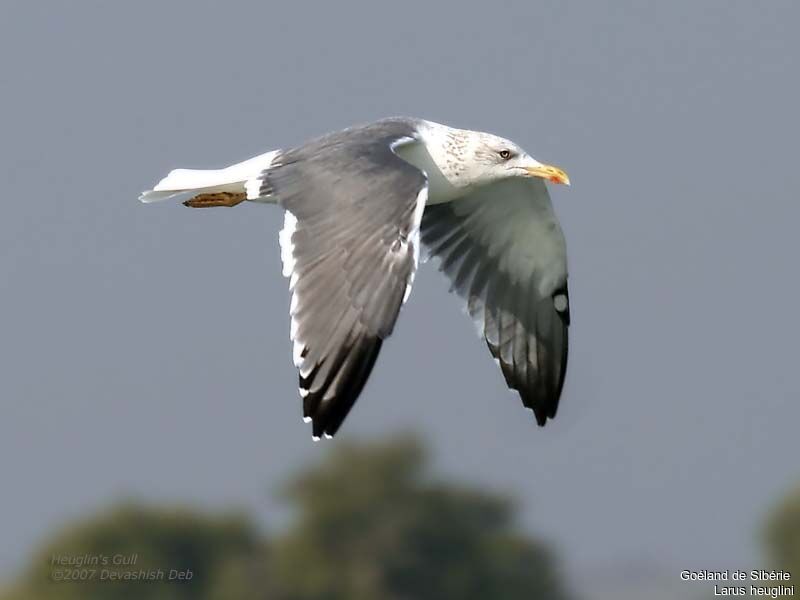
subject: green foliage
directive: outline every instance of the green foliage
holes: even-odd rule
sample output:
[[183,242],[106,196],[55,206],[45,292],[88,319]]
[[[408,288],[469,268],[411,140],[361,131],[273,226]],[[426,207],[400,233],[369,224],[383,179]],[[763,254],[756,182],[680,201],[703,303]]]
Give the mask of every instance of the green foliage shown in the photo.
[[[543,545],[522,535],[514,524],[514,505],[506,498],[431,478],[426,470],[429,458],[418,440],[404,436],[381,443],[337,446],[320,464],[304,471],[286,486],[283,497],[295,508],[295,518],[286,532],[268,543],[241,517],[209,517],[190,512],[126,506],[73,527],[53,538],[35,557],[18,587],[1,600],[70,600],[74,599],[137,600],[193,598],[203,600],[481,600],[488,598],[561,600],[566,597],[549,552]],[[52,555],[91,555],[138,555],[137,569],[191,569],[195,575],[189,583],[112,583],[56,584],[50,581]]]
[[[203,599],[212,579],[224,563],[257,551],[258,540],[249,522],[241,516],[206,516],[181,508],[148,508],[125,503],[107,513],[69,527],[56,535],[35,554],[20,584],[8,597],[32,600],[70,600],[87,599],[120,600]],[[161,581],[118,581],[101,580],[102,573],[151,572],[161,569],[167,578],[171,570],[191,570],[191,580],[168,583]],[[64,573],[94,569],[89,581],[63,581]],[[54,578],[56,570],[63,574]],[[98,557],[99,564],[94,564],[94,557]],[[126,561],[133,564],[113,564]]]
[[286,496],[297,506],[301,516],[296,527],[274,546],[276,569],[291,592],[290,600],[339,600],[408,599],[422,600],[503,598],[507,600],[545,598],[556,600],[564,597],[549,554],[543,546],[514,532],[513,505],[506,499],[462,487],[428,480],[424,469],[427,457],[419,443],[412,438],[398,438],[382,444],[343,446],[321,465],[306,472],[289,485]]
[[781,568],[790,572],[793,578],[800,575],[800,486],[787,495],[768,520],[765,537],[768,550],[776,568]]

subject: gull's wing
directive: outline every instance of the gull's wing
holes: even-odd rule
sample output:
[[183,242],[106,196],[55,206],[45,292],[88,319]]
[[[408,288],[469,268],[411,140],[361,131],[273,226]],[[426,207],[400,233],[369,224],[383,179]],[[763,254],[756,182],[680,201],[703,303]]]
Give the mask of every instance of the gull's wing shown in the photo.
[[440,258],[440,268],[452,281],[452,289],[467,302],[467,309],[500,366],[509,387],[518,391],[525,406],[532,409],[540,426],[555,416],[564,380],[567,361],[569,310],[566,251],[564,236],[554,213],[544,181],[540,179],[514,178],[483,187],[467,196],[448,203],[427,206],[422,219],[422,240],[429,254]]
[[287,212],[280,238],[285,275],[291,277],[291,337],[294,343],[294,361],[300,372],[299,384],[305,419],[313,421],[313,436],[334,435],[362,390],[373,367],[383,340],[391,333],[399,311],[410,289],[418,259],[420,222],[427,195],[427,179],[424,173],[398,157],[393,150],[400,144],[414,142],[415,130],[402,122],[380,123],[332,134],[280,155],[268,170],[248,184],[248,192],[258,189],[260,196],[273,195]]

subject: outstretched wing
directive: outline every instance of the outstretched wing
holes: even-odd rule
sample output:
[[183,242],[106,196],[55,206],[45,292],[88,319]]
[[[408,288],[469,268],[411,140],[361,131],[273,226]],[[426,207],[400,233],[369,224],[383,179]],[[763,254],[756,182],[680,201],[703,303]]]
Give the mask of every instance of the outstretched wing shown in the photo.
[[483,187],[465,197],[449,203],[427,206],[422,221],[422,240],[430,254],[440,259],[440,268],[452,282],[451,290],[466,300],[468,310],[493,355],[498,361],[509,387],[518,391],[525,406],[532,409],[540,426],[555,416],[565,376],[568,346],[569,304],[567,285],[566,245],[544,182],[540,179],[514,178]]
[[284,275],[291,277],[291,337],[294,343],[294,361],[300,372],[299,383],[305,419],[313,421],[313,436],[335,434],[367,381],[384,339],[392,332],[399,310],[409,292],[417,264],[419,244],[419,228],[427,194],[426,174],[396,156],[393,150],[398,144],[414,142],[415,131],[402,123],[378,124],[330,135],[279,156],[276,164],[262,174],[259,181],[248,182],[248,191],[258,188],[261,195],[273,194],[286,211],[284,227],[280,235]]

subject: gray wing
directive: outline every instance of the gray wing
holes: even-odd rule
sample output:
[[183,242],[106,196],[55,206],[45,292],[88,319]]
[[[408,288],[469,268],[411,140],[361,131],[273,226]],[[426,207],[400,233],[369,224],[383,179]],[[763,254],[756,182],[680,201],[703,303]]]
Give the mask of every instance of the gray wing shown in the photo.
[[484,187],[461,199],[427,207],[422,220],[422,239],[429,254],[440,258],[440,268],[452,282],[451,290],[466,300],[468,312],[478,327],[492,354],[498,361],[509,387],[518,391],[525,406],[532,409],[540,426],[555,416],[566,372],[568,344],[569,307],[567,284],[566,244],[542,179],[520,179],[507,180]]
[[393,154],[396,144],[412,142],[415,132],[402,123],[389,122],[333,134],[281,155],[276,166],[262,174],[261,189],[275,196],[287,213],[281,240],[284,274],[291,277],[291,336],[294,343],[294,361],[300,372],[299,382],[305,420],[312,420],[314,437],[335,434],[366,383],[384,339],[391,333],[400,309],[410,289],[417,264],[420,222],[427,195],[427,178],[422,172]]

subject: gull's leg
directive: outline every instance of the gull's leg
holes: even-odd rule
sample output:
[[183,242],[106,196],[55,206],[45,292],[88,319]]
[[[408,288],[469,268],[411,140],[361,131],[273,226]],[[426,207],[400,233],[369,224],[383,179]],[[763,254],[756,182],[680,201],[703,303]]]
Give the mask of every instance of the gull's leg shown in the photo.
[[246,200],[246,194],[243,192],[217,192],[213,193],[201,194],[183,202],[184,206],[195,208],[222,207],[232,207],[237,205]]

